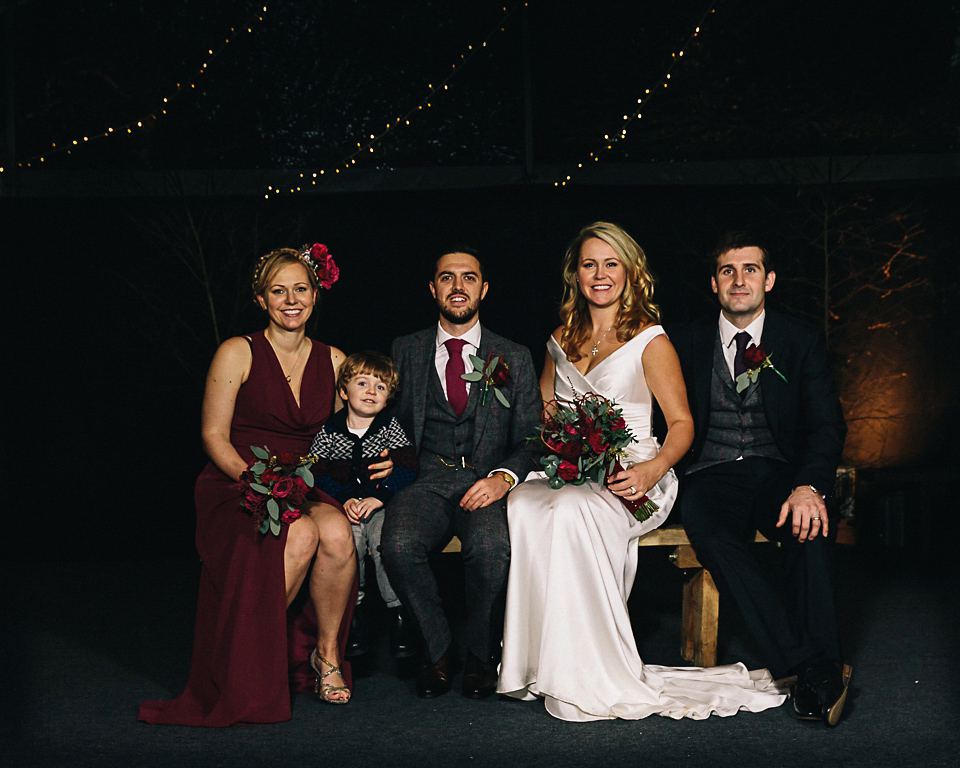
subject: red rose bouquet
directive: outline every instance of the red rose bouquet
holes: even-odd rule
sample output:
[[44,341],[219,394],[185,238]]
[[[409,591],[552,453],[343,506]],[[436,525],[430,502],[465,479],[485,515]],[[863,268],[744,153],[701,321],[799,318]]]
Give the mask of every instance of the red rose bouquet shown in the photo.
[[242,494],[241,506],[250,511],[260,533],[265,534],[269,531],[279,538],[282,524],[291,524],[301,516],[300,508],[309,490],[315,484],[310,468],[316,459],[312,456],[300,457],[285,450],[273,456],[266,447],[250,446],[256,458],[241,475],[238,487]]
[[311,246],[304,245],[301,249],[301,255],[303,259],[315,272],[318,284],[322,288],[329,290],[335,282],[339,279],[340,271],[332,256],[325,245],[321,243],[316,243]]
[[[624,448],[636,439],[626,424],[621,411],[614,402],[593,393],[587,393],[570,401],[554,400],[545,408],[541,432],[532,439],[541,441],[549,452],[540,459],[552,489],[558,489],[567,484],[580,485],[590,480],[603,486],[609,476],[623,470],[619,459],[625,456]],[[638,501],[620,500],[638,521],[646,520],[660,507],[645,496]]]
[[494,356],[492,350],[485,361],[471,354],[470,359],[474,366],[474,370],[468,373],[461,374],[461,378],[469,382],[483,382],[481,393],[481,406],[485,405],[488,392],[492,390],[498,401],[506,408],[510,408],[510,404],[504,394],[498,388],[510,382],[510,372],[508,364],[498,356]]
[[744,360],[748,369],[736,378],[736,389],[738,393],[746,389],[764,368],[769,368],[785,382],[787,382],[786,378],[774,365],[770,356],[766,351],[762,341],[759,345],[751,344],[744,349]]

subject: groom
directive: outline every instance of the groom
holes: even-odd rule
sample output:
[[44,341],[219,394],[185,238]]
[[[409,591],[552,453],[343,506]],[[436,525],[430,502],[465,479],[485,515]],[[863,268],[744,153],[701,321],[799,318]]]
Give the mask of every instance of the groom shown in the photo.
[[[832,489],[846,430],[822,334],[797,320],[765,308],[765,298],[776,280],[769,252],[748,235],[733,232],[722,239],[713,254],[712,288],[720,302],[720,315],[672,330],[670,336],[680,358],[697,433],[682,482],[679,506],[684,526],[701,563],[712,574],[724,599],[736,604],[775,677],[797,674],[793,701],[798,717],[838,724],[845,699],[850,670],[841,663],[833,590],[830,526],[826,501]],[[747,546],[754,530],[781,544],[787,602],[782,601]]]
[[[534,465],[524,439],[533,434],[540,421],[541,400],[529,350],[489,331],[479,323],[478,308],[488,289],[479,260],[473,250],[463,249],[443,254],[436,263],[429,289],[440,311],[439,325],[393,341],[392,356],[400,375],[397,416],[411,427],[420,462],[419,479],[395,495],[387,506],[381,544],[382,559],[394,588],[417,622],[424,640],[425,663],[417,678],[416,694],[424,699],[449,692],[456,658],[450,627],[443,613],[438,587],[428,559],[456,534],[461,542],[465,572],[467,620],[466,655],[462,691],[467,698],[483,698],[495,692],[509,554],[505,496]],[[499,369],[488,387],[482,379],[471,383],[462,377],[475,369],[470,354],[485,361],[491,356],[499,358],[509,370]]]

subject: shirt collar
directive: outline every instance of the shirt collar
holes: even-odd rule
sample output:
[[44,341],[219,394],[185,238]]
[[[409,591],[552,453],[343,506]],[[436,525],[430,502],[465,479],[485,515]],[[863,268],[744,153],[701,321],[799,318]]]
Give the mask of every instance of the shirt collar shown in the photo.
[[464,341],[469,345],[471,345],[476,351],[479,347],[481,336],[481,326],[478,321],[471,329],[464,334],[458,337],[453,336],[444,330],[438,323],[437,330],[437,338],[436,342],[438,348],[444,344],[449,339],[454,338],[458,338]]
[[762,338],[762,334],[765,316],[765,310],[762,310],[758,317],[746,327],[742,329],[738,328],[732,323],[721,313],[719,319],[719,329],[722,346],[727,347],[732,344],[736,334],[742,330],[747,332],[750,338],[751,343],[758,344]]

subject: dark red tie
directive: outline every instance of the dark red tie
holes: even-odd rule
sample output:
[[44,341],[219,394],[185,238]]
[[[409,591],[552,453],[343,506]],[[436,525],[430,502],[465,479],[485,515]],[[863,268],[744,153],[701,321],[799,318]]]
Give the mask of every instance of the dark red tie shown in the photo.
[[466,382],[461,376],[466,372],[462,356],[462,348],[467,342],[461,339],[449,339],[444,342],[448,352],[448,359],[445,370],[446,389],[448,401],[455,413],[459,416],[465,409],[467,402],[467,395]]
[[747,371],[747,367],[744,352],[750,341],[750,335],[744,331],[740,331],[734,337],[737,347],[734,360],[734,380]]

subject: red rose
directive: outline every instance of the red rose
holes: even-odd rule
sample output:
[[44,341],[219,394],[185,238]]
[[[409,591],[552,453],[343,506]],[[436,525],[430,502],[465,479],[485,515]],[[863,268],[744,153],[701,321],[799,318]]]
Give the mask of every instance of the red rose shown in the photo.
[[744,351],[744,359],[748,368],[755,368],[759,367],[765,362],[767,355],[762,341],[760,345],[750,344]]
[[284,524],[289,524],[293,522],[301,517],[301,512],[298,510],[290,510],[288,509],[281,513],[280,522]]
[[259,482],[263,485],[269,487],[281,476],[273,469],[266,469],[261,475]]
[[566,434],[573,436],[578,436],[578,432],[577,425],[569,422],[564,425],[564,430]]
[[576,480],[578,472],[576,466],[568,461],[564,460],[559,463],[558,470],[558,474],[560,478],[567,482]]
[[247,489],[244,494],[242,505],[247,509],[254,513],[266,504],[267,497],[251,489]]
[[561,457],[569,460],[578,458],[582,451],[582,444],[579,440],[563,443],[560,447],[558,452]]
[[507,384],[510,380],[509,366],[501,361],[493,371],[491,375],[492,382],[494,386],[499,387]]
[[304,501],[309,488],[300,476],[293,479],[294,488],[288,497],[288,502],[298,508]]
[[339,278],[339,269],[325,245],[317,243],[310,248],[310,257],[317,267],[317,278],[319,286],[325,289],[329,289]]
[[592,430],[588,435],[588,443],[595,453],[600,454],[604,453],[609,446],[609,442],[604,439],[600,430]]
[[294,453],[287,451],[281,451],[278,456],[278,460],[279,464],[285,467],[296,467],[299,463],[299,457]]
[[562,450],[564,444],[561,440],[551,437],[545,439],[545,442],[548,447],[551,450],[558,453]]
[[626,425],[625,421],[622,417],[618,417],[611,421],[611,429],[615,431],[621,431],[625,429]]
[[280,477],[274,484],[272,488],[272,495],[276,498],[285,498],[291,494],[294,491],[295,485],[292,478],[288,477]]

